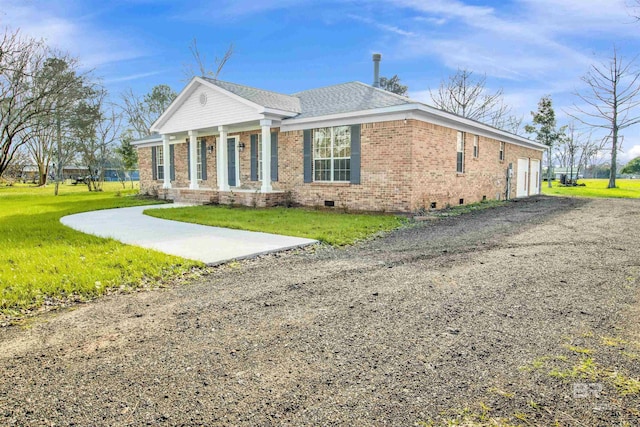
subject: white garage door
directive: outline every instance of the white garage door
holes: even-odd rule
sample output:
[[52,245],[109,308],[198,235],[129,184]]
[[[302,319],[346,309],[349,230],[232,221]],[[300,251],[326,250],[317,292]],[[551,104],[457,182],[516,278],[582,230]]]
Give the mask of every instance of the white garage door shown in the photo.
[[516,197],[525,197],[528,195],[529,177],[529,158],[524,158],[522,159],[518,159],[517,178],[517,188]]
[[529,187],[530,191],[529,190],[530,195],[535,195],[540,194],[540,160],[531,160],[530,181]]

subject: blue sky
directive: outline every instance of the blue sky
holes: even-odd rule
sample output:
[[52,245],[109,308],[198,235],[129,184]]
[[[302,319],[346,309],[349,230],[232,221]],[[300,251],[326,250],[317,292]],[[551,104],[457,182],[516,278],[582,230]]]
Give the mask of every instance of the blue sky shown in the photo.
[[[194,64],[188,47],[192,39],[197,38],[200,51],[211,64],[233,42],[236,52],[221,74],[221,79],[285,93],[355,80],[372,83],[371,53],[382,52],[381,75],[398,74],[414,99],[429,103],[428,92],[460,66],[486,76],[489,89],[503,88],[506,102],[528,122],[540,96],[552,94],[561,125],[568,119],[564,111],[580,101],[572,94],[582,89],[580,78],[593,63],[605,61],[611,53],[614,42],[625,58],[630,59],[640,53],[640,24],[630,16],[632,0],[353,0],[337,1],[276,0],[196,1],[152,0],[75,1],[71,0],[0,0],[0,26],[20,29],[26,34],[47,40],[48,44],[78,57],[82,64],[102,79],[114,98],[128,88],[143,94],[155,85],[165,83],[178,91],[185,85],[184,64]],[[625,131],[623,159],[640,156],[640,125]]]

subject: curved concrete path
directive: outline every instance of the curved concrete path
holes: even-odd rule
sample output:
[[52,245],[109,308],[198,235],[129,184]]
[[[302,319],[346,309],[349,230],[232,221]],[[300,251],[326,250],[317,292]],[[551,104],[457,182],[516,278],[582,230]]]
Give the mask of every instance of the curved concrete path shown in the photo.
[[201,261],[209,265],[213,265],[236,259],[240,259],[317,243],[315,240],[264,233],[213,227],[155,218],[142,214],[145,209],[181,207],[186,205],[174,204],[165,204],[93,211],[63,217],[60,221],[65,225],[79,231],[107,238],[112,238],[127,244],[135,245],[186,258]]

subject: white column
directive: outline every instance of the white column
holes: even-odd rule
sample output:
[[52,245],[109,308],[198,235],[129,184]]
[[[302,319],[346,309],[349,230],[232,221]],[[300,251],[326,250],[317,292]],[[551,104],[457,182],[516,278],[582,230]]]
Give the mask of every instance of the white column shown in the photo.
[[197,174],[197,152],[198,148],[197,139],[198,131],[188,131],[189,139],[189,153],[188,153],[190,161],[190,182],[189,189],[199,189]]
[[260,120],[260,124],[262,129],[262,179],[261,192],[272,192],[271,177],[271,128],[272,120]]
[[163,189],[167,189],[171,188],[170,167],[170,154],[169,135],[162,135],[163,143],[163,168],[164,172]]
[[217,169],[218,187],[219,191],[229,191],[228,178],[228,165],[227,134],[228,128],[225,126],[218,126],[219,134],[219,138],[217,142]]

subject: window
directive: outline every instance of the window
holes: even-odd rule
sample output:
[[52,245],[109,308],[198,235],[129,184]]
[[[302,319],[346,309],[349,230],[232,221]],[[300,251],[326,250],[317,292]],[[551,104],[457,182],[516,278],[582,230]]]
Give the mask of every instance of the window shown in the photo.
[[340,126],[315,129],[313,133],[313,175],[314,181],[350,181],[351,175],[351,130],[350,126]]
[[473,156],[474,158],[478,158],[479,154],[479,137],[478,135],[474,135],[473,150]]
[[500,142],[499,160],[502,161],[504,161],[505,157],[505,142]]
[[197,157],[197,162],[196,160],[197,168],[197,179],[202,180],[202,145],[206,142],[202,140],[199,140],[196,145]]
[[464,173],[464,132],[457,132],[457,163],[456,167],[457,173]]
[[164,178],[164,159],[163,146],[158,146],[156,149],[156,163],[157,173],[156,175],[158,180],[163,180]]
[[261,134],[257,134],[257,142],[256,169],[258,173],[258,179],[260,182],[263,178],[263,165],[262,142],[262,134],[260,133]]

